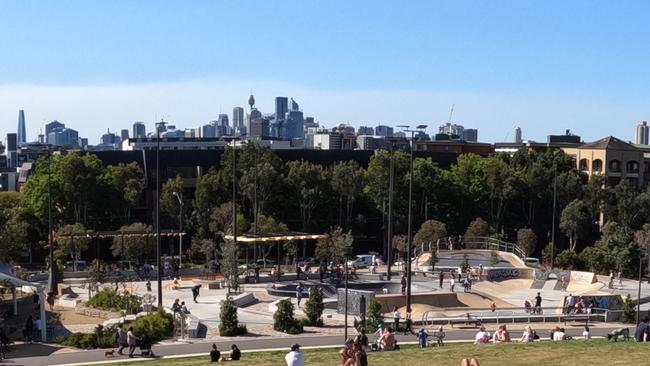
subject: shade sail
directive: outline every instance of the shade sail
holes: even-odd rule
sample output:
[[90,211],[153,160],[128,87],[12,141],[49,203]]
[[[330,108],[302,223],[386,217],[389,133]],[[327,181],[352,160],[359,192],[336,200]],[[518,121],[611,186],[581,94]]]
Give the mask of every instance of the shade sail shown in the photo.
[[[328,236],[325,234],[312,234],[296,232],[287,232],[283,233],[265,233],[251,234],[249,233],[238,235],[236,241],[239,243],[252,243],[256,242],[261,243],[272,243],[280,241],[303,240],[317,240]],[[225,240],[233,240],[233,235],[225,235]]]

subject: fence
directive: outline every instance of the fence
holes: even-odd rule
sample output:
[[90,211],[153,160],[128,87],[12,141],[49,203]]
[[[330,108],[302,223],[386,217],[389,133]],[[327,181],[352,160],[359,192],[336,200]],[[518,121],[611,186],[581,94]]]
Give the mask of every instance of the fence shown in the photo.
[[430,252],[434,249],[439,250],[446,247],[450,241],[452,242],[454,247],[458,247],[459,245],[466,249],[475,249],[494,250],[504,252],[512,253],[525,261],[526,253],[514,243],[509,243],[501,240],[488,237],[476,237],[450,236],[449,237],[441,238],[434,242],[421,243],[420,245],[414,247],[414,257],[417,258],[421,253]]
[[534,322],[543,322],[552,321],[557,322],[578,321],[583,321],[587,322],[598,320],[605,322],[615,321],[619,319],[623,311],[597,308],[593,308],[590,313],[581,314],[569,313],[562,313],[562,308],[542,308],[541,314],[526,311],[520,308],[505,309],[492,312],[490,309],[475,309],[468,311],[465,316],[449,317],[431,317],[430,313],[439,313],[439,310],[435,311],[428,311],[422,314],[422,325],[439,325],[446,324],[452,326],[455,324],[472,324],[477,325],[485,323],[508,323],[525,322],[529,323]]

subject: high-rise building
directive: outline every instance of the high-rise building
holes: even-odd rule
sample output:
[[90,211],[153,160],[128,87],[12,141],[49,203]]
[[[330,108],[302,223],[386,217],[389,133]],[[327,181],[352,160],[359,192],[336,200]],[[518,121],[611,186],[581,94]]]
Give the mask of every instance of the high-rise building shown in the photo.
[[73,148],[79,147],[79,138],[78,131],[71,129],[63,127],[64,128],[57,128],[53,130],[47,134],[47,142],[52,145]]
[[219,137],[224,136],[229,134],[230,130],[229,123],[229,119],[227,114],[219,114],[218,117],[217,121],[215,123],[216,133],[216,137]]
[[6,136],[6,144],[7,168],[17,168],[17,133],[8,133]]
[[374,135],[375,132],[373,127],[360,126],[357,131],[357,135]]
[[303,112],[298,110],[292,110],[286,113],[286,119],[284,125],[284,133],[281,137],[288,139],[302,139],[304,136],[304,121]]
[[288,111],[288,98],[286,97],[276,97],[275,100],[275,116],[276,122],[285,119],[285,115]]
[[129,130],[127,129],[122,129],[120,133],[120,135],[121,141],[125,141],[125,140],[129,139]]
[[375,129],[375,134],[379,136],[389,137],[393,137],[393,128],[388,126],[382,125],[378,125]]
[[100,140],[101,144],[106,145],[114,145],[114,146],[118,145],[121,141],[119,137],[114,133],[110,133],[110,129],[107,129],[107,133],[101,136]]
[[520,127],[516,127],[515,129],[514,136],[514,142],[518,144],[522,142],[522,131]]
[[265,118],[261,117],[254,118],[251,123],[251,126],[249,135],[252,137],[265,137],[269,136],[269,120]]
[[144,123],[142,122],[134,122],[133,127],[133,138],[145,138],[146,136],[146,127]]
[[249,131],[249,135],[253,135],[250,131],[252,130],[252,123],[255,119],[263,117],[261,112],[256,108],[253,107],[247,119],[247,130]]
[[289,111],[297,111],[299,110],[299,106],[297,102],[292,98],[290,100],[290,104]]
[[244,109],[241,107],[234,107],[233,110],[232,125],[235,130],[240,131],[241,131],[244,126]]
[[452,138],[457,138],[465,141],[472,142],[478,142],[478,129],[465,129],[464,126],[447,122],[439,127],[438,134],[447,135]]
[[22,144],[26,143],[26,132],[25,119],[24,110],[19,110],[18,124],[17,135],[17,142],[20,147]]
[[217,137],[216,134],[216,125],[211,123],[210,124],[206,124],[201,126],[200,129],[200,137],[202,138],[206,138]]
[[478,130],[476,129],[465,129],[462,134],[461,139],[467,142],[477,142],[478,140]]
[[51,122],[46,124],[45,127],[46,131],[45,132],[46,138],[46,142],[50,144],[49,138],[49,134],[56,129],[63,128],[65,128],[65,124],[58,122],[60,121],[55,120]]
[[649,134],[650,128],[647,123],[646,121],[641,121],[636,125],[635,142],[637,144],[649,145]]

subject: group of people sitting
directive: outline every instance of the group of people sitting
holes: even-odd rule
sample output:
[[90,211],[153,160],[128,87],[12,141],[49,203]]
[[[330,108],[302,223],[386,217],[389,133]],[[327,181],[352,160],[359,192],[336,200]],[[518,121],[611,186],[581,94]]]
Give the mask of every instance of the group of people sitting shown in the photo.
[[379,324],[377,332],[378,337],[376,345],[372,349],[383,350],[388,351],[397,349],[397,342],[395,338],[394,332],[392,328],[388,327],[383,324]]
[[364,345],[364,340],[362,335],[359,335],[354,338],[348,338],[345,343],[344,347],[339,351],[339,354],[341,359],[340,366],[368,366],[367,354],[365,350],[367,346],[367,336],[365,342],[366,344]]
[[478,344],[501,343],[506,343],[511,341],[510,334],[507,330],[505,325],[500,325],[497,331],[492,335],[486,329],[484,326],[481,326],[479,331],[476,335],[474,344],[480,345]]
[[210,358],[211,362],[239,361],[241,357],[241,352],[235,344],[231,344],[231,350],[229,353],[228,357],[222,356],[220,351],[217,348],[216,344],[212,344],[212,349],[210,353]]

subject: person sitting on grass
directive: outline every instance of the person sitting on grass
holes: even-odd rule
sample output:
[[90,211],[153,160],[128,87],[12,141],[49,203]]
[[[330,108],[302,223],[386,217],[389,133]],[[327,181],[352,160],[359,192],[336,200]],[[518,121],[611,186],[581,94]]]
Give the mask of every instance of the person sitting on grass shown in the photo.
[[229,355],[229,361],[239,361],[241,357],[241,352],[235,344],[232,344],[231,347],[231,351]]
[[590,330],[588,326],[585,326],[582,335],[584,340],[590,340],[591,338],[591,334]]
[[566,339],[566,334],[564,330],[564,328],[556,327],[553,331],[552,340],[555,341],[561,341]]
[[490,332],[486,331],[485,327],[481,326],[479,331],[476,335],[474,344],[477,345],[486,344],[490,343]]
[[493,339],[493,343],[505,343],[510,342],[510,337],[509,333],[506,329],[506,325],[500,325],[498,329],[494,334]]
[[383,340],[381,344],[380,342],[380,346],[382,350],[395,350],[396,346],[396,340],[393,331],[389,326]]
[[210,352],[210,362],[219,362],[219,361],[221,358],[221,354],[219,350],[217,348],[216,344],[214,344],[212,345],[212,349]]
[[340,366],[344,366],[349,365],[349,359],[350,361],[353,357],[352,350],[352,345],[355,341],[351,338],[348,338],[345,343],[343,347],[339,351],[339,355],[341,359],[340,364]]
[[367,355],[365,351],[362,348],[361,344],[358,342],[353,342],[352,347],[352,352],[353,358],[350,359],[349,362],[351,361],[348,366],[368,366]]
[[522,336],[520,339],[520,342],[523,343],[532,342],[534,338],[533,337],[533,333],[530,327],[531,326],[525,326],[524,329]]

